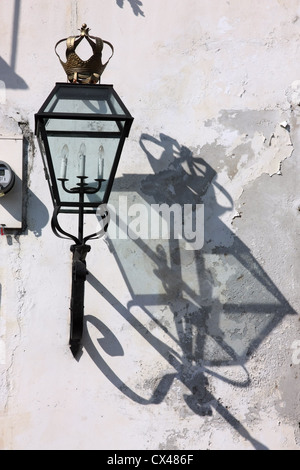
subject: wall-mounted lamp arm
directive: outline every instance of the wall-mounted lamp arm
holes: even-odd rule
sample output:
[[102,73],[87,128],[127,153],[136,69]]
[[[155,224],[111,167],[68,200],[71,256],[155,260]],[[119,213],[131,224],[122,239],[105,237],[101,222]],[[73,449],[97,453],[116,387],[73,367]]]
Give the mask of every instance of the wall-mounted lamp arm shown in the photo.
[[83,330],[84,306],[84,285],[88,272],[86,268],[86,263],[85,259],[88,252],[90,251],[91,247],[87,245],[72,245],[71,250],[73,254],[72,269],[72,285],[70,309],[71,318],[70,331],[70,338],[69,342],[71,351],[75,358],[80,349]]

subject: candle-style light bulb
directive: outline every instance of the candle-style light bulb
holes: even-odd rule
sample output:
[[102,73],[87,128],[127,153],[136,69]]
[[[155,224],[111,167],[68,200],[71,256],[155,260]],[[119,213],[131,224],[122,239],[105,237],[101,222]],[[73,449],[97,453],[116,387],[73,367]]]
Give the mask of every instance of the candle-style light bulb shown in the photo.
[[103,179],[104,169],[104,149],[103,145],[100,145],[98,153],[99,153],[98,166],[98,179]]
[[65,144],[62,149],[61,154],[61,161],[60,178],[62,179],[66,179],[66,175],[68,159],[69,151],[68,146]]
[[86,151],[86,147],[84,143],[83,142],[80,146],[79,153],[79,176],[85,176],[85,167]]

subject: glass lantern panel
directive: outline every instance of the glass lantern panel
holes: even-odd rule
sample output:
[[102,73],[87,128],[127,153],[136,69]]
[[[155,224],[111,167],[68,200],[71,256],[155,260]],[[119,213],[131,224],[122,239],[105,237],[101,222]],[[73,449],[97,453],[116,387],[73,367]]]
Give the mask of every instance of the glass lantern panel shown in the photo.
[[[56,134],[48,137],[48,141],[60,198],[61,202],[79,202],[79,194],[74,192],[70,194],[64,190],[61,179],[65,179],[65,185],[68,190],[78,187],[82,178],[79,176],[86,176],[83,181],[90,192],[84,195],[84,202],[101,203],[105,192],[116,154],[119,143],[119,138],[102,138],[97,135],[93,138],[90,137],[86,138],[79,136],[69,136]],[[104,179],[99,189],[100,182],[97,179]]]
[[43,111],[45,112],[58,113],[68,113],[72,114],[76,113],[93,114],[105,114],[107,115],[112,114],[125,115],[125,112],[120,105],[112,93],[112,89],[103,87],[95,87],[95,89],[88,87],[80,87],[80,89],[76,86],[62,87],[58,89]]
[[124,127],[124,121],[106,120],[92,120],[58,119],[48,118],[50,119],[45,119],[45,124],[46,132],[48,133],[52,131],[57,132],[69,132],[80,134],[87,132],[93,132],[97,133],[104,132],[121,132]]

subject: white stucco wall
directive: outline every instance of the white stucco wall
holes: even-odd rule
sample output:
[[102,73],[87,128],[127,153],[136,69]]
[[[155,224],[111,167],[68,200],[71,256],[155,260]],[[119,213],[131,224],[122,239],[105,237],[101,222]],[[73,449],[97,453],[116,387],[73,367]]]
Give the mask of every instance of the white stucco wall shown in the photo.
[[[299,233],[300,71],[299,60],[300,5],[298,0],[123,0],[1,0],[0,95],[0,136],[23,134],[26,139],[24,153],[26,176],[24,207],[25,228],[22,233],[8,233],[0,237],[0,449],[299,449],[299,361]],[[66,78],[54,52],[54,45],[59,39],[76,33],[84,21],[91,29],[91,33],[112,42],[116,51],[101,80],[113,84],[135,119],[122,156],[111,200],[123,221],[127,216],[118,197],[126,197],[127,204],[204,204],[204,247],[187,251],[184,240],[114,239],[91,241],[92,251],[87,257],[88,274],[85,303],[86,325],[81,358],[75,361],[68,347],[71,276],[70,242],[56,238],[51,229],[52,203],[44,177],[41,159],[34,135],[34,116],[56,83]],[[127,220],[138,222],[134,210]]]

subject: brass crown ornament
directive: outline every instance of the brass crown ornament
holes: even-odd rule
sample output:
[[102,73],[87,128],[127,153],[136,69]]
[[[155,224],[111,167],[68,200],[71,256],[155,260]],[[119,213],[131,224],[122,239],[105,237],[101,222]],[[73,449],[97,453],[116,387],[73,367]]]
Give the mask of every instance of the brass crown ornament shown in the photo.
[[[113,55],[114,51],[112,44],[98,37],[88,35],[90,30],[85,23],[81,26],[80,35],[65,38],[58,41],[55,46],[55,52],[59,59],[67,75],[69,81],[73,83],[92,84],[96,84],[99,80],[109,61]],[[93,53],[91,57],[87,60],[82,60],[76,53],[76,48],[85,37],[92,49]],[[56,50],[58,45],[66,40],[66,62],[63,62]],[[105,43],[111,48],[111,55],[105,63],[102,63],[102,51]]]

